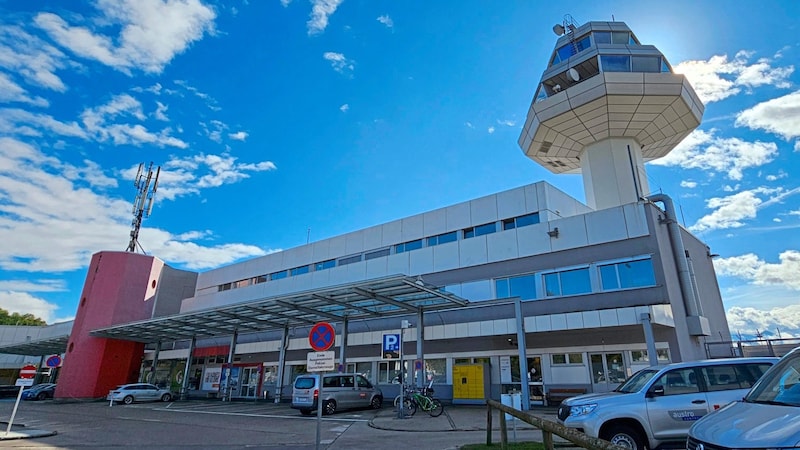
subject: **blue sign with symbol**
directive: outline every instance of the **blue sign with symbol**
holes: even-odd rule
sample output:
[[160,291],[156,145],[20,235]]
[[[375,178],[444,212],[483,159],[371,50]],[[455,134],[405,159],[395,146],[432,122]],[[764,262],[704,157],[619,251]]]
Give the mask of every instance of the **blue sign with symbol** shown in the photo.
[[383,334],[383,353],[390,352],[398,352],[400,348],[400,334]]
[[321,322],[314,325],[311,329],[309,335],[309,342],[312,348],[313,349],[318,352],[322,352],[328,350],[333,345],[335,338],[335,332],[333,326],[325,322]]

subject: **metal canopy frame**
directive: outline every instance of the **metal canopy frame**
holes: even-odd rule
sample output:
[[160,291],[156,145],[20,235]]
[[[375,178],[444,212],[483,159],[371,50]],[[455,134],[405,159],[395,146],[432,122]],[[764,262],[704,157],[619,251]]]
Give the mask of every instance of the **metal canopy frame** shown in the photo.
[[10,354],[30,356],[40,356],[62,354],[66,351],[69,335],[61,335],[47,338],[22,342],[0,346],[0,354]]
[[194,338],[228,336],[238,333],[260,332],[302,326],[309,326],[322,321],[338,322],[406,315],[425,311],[447,309],[469,305],[468,301],[422,281],[421,277],[399,275],[278,296],[186,313],[127,323],[90,331],[93,336],[147,343],[186,340]]

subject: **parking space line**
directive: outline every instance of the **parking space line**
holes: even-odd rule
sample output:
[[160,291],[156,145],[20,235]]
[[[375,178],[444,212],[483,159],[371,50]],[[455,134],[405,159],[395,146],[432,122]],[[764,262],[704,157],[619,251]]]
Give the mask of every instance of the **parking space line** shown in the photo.
[[[249,417],[259,417],[296,420],[311,420],[317,418],[310,416],[294,416],[271,414],[260,414],[236,412],[212,411],[188,409],[181,409],[153,408],[156,410],[171,412],[177,412],[214,415],[225,415]],[[364,422],[369,422],[368,419],[336,418],[332,417],[324,417],[323,420],[328,421],[351,422],[355,423]]]

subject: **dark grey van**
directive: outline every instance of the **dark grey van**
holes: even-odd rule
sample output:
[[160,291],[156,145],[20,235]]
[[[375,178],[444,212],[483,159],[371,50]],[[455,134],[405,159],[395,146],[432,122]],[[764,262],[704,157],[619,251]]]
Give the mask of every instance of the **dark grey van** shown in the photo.
[[[331,414],[342,409],[369,408],[378,409],[382,407],[383,397],[381,390],[374,386],[362,375],[355,373],[341,373],[339,374],[326,374],[323,378],[322,398],[323,414]],[[292,402],[291,407],[298,410],[305,415],[309,415],[317,410],[317,402],[319,395],[319,374],[304,374],[297,377],[293,384]]]

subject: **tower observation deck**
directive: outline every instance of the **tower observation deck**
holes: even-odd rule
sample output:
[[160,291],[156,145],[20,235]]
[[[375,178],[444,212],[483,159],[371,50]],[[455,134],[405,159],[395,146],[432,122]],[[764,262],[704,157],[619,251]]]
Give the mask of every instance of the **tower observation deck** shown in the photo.
[[577,27],[570,18],[553,28],[560,36],[535,94],[518,143],[527,156],[554,173],[582,173],[587,204],[596,210],[635,202],[650,193],[643,163],[663,157],[699,125],[704,111],[704,106],[684,76],[673,72],[665,57],[653,45],[642,45],[626,24],[619,22],[590,22]]

